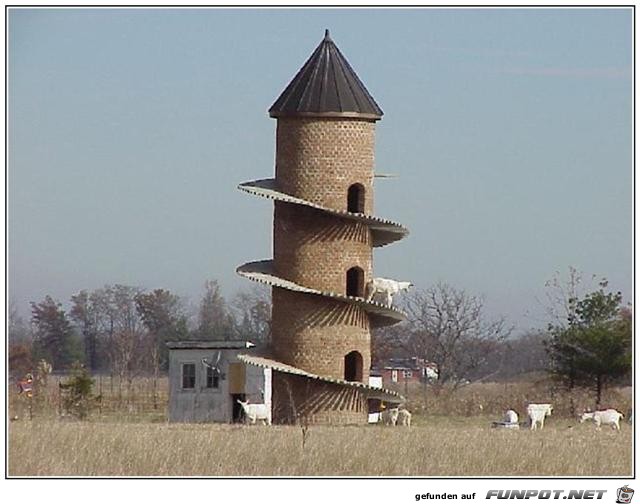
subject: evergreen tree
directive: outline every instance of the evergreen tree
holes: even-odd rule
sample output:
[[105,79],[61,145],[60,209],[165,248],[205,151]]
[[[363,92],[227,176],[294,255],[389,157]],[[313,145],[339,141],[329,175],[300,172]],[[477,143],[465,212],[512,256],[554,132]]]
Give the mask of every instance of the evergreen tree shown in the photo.
[[596,405],[600,405],[603,390],[611,382],[628,374],[631,369],[631,318],[628,311],[621,306],[622,298],[621,293],[605,292],[607,281],[603,279],[597,291],[588,294],[581,299],[570,298],[568,304],[569,308],[566,323],[562,324],[550,324],[546,346],[551,362],[550,372],[568,387],[583,386],[592,388],[596,396]]
[[43,358],[52,363],[56,370],[65,369],[82,354],[79,344],[74,337],[71,325],[61,304],[47,295],[44,300],[39,303],[31,303],[32,314],[31,322],[34,327],[34,351],[36,358]]
[[66,413],[68,413],[82,420],[86,419],[89,414],[96,399],[100,399],[93,395],[92,391],[94,382],[85,366],[77,361],[72,364],[71,374],[66,382],[60,384],[62,399],[62,405]]

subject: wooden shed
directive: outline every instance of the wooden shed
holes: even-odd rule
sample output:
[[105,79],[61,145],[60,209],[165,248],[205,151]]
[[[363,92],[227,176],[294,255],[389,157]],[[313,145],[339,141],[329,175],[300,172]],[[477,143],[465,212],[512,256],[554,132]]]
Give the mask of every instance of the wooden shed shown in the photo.
[[166,343],[169,349],[169,422],[218,422],[229,423],[244,421],[242,409],[237,400],[248,400],[252,403],[265,403],[271,411],[271,369],[264,369],[246,365],[237,359],[238,353],[245,353],[255,345],[248,341],[205,341],[187,340]]

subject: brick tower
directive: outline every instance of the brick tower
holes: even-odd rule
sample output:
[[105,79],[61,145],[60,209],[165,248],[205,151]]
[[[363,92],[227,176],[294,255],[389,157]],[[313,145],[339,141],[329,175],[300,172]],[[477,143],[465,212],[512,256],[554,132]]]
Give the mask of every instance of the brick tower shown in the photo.
[[375,124],[384,114],[326,32],[323,40],[269,110],[270,116],[277,119],[275,177],[241,184],[240,190],[274,200],[273,260],[248,263],[238,268],[238,274],[272,286],[272,349],[270,358],[246,358],[246,362],[273,368],[273,419],[281,423],[367,423],[367,398],[399,402],[399,395],[367,386],[371,361],[370,329],[404,320],[401,311],[365,299],[365,285],[372,277],[372,249],[403,238],[409,232],[401,225],[373,216],[374,146]]

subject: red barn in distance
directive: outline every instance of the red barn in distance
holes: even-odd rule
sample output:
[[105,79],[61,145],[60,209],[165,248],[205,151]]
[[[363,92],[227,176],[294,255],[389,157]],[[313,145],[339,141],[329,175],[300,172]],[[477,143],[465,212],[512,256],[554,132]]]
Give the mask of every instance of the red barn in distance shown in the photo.
[[436,364],[417,357],[411,357],[409,358],[391,358],[386,360],[379,366],[371,370],[371,375],[382,377],[383,386],[398,383],[402,384],[407,383],[422,383],[437,380],[438,376],[437,366]]

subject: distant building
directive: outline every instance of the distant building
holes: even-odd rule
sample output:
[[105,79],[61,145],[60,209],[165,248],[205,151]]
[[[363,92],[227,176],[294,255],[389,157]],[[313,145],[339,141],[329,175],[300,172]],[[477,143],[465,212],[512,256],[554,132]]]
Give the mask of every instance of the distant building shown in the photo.
[[430,381],[434,381],[438,379],[438,373],[436,364],[417,357],[412,357],[408,358],[392,358],[387,360],[379,367],[371,371],[376,375],[381,377],[384,385],[396,383],[422,383]]
[[237,355],[246,352],[255,345],[248,341],[187,341],[167,342],[169,350],[169,422],[221,422],[225,423],[240,422],[244,420],[242,408],[237,400],[248,400],[252,403],[265,403],[271,408],[271,370],[246,365],[238,360]]
[[[369,398],[368,401],[368,423],[378,423],[380,420],[380,409],[381,400],[374,398]],[[382,388],[383,384],[382,377],[378,376],[374,376],[370,374],[369,379],[369,386],[376,388]]]

